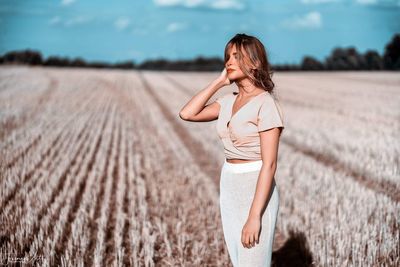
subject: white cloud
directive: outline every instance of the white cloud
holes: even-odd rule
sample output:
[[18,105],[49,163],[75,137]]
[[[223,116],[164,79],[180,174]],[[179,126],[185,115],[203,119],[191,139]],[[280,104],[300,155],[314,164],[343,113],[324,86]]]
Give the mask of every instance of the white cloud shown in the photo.
[[297,16],[293,18],[284,20],[282,24],[284,27],[292,29],[314,28],[318,28],[322,27],[322,21],[321,14],[318,12],[314,11],[307,14],[303,16]]
[[67,19],[63,19],[58,16],[55,16],[50,19],[49,22],[50,25],[62,25],[66,27],[74,26],[77,25],[81,25],[89,22],[93,20],[93,18],[92,17],[80,15],[72,18]]
[[54,16],[56,17],[51,18],[49,22],[50,25],[55,25],[60,23],[61,22],[61,18],[58,16]]
[[214,8],[215,9],[235,9],[240,10],[244,8],[244,4],[237,1],[227,0],[220,0],[218,1],[212,1],[210,5],[210,7]]
[[66,26],[72,26],[84,24],[92,20],[90,17],[86,16],[83,16],[81,15],[67,20],[64,24]]
[[178,6],[176,7],[195,8],[207,8],[221,10],[240,10],[244,8],[245,7],[241,0],[153,0],[153,1],[157,6],[164,7],[171,7]]
[[356,3],[362,5],[369,5],[374,6],[374,5],[378,6],[387,7],[400,7],[400,0],[355,0]]
[[301,3],[306,4],[323,4],[328,3],[339,2],[342,0],[301,0]]
[[70,5],[75,2],[77,1],[75,0],[62,0],[61,3],[61,5],[66,6]]
[[167,32],[174,32],[186,29],[187,28],[187,24],[183,23],[175,22],[168,24],[166,31],[167,29]]
[[119,30],[123,30],[129,26],[130,24],[130,19],[126,17],[122,17],[118,18],[114,23],[114,26]]
[[163,6],[171,6],[178,5],[183,1],[179,0],[154,0],[154,2],[156,5]]
[[366,5],[375,4],[379,1],[376,0],[356,0],[357,3],[360,4]]
[[[374,6],[372,5],[387,7],[400,7],[400,0],[352,0],[357,4],[363,5],[367,5]],[[345,2],[347,1],[339,0],[301,0],[299,1],[303,4],[323,4],[339,2]]]

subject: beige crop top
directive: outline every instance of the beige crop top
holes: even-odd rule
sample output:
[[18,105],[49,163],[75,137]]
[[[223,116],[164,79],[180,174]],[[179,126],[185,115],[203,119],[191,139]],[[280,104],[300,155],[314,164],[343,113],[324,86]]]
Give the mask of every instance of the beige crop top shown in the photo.
[[284,128],[283,121],[283,115],[279,103],[274,100],[270,93],[266,91],[257,95],[252,98],[245,104],[232,116],[232,108],[238,93],[233,93],[226,94],[216,99],[220,106],[220,110],[218,119],[216,125],[217,132],[224,145],[224,151],[227,159],[261,160],[261,152],[259,132],[276,127],[280,127]]

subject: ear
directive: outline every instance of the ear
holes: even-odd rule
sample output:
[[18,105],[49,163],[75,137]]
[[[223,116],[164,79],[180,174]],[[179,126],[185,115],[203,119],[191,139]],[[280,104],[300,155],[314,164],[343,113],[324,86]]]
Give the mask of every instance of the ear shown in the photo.
[[256,72],[259,68],[258,66],[256,67],[257,66],[252,66],[251,69],[252,72]]

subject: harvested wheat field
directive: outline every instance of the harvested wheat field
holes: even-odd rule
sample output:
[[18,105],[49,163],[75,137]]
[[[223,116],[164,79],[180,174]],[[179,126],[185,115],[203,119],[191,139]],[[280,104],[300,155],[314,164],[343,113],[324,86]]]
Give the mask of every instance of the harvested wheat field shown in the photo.
[[[13,264],[19,261],[34,266],[231,266],[224,242],[219,210],[219,173],[224,160],[223,147],[216,133],[215,121],[196,123],[181,120],[178,115],[181,107],[220,73],[167,72],[50,68],[19,66],[1,66],[0,71],[0,208],[1,264]],[[276,92],[284,113],[285,130],[281,138],[277,171],[275,176],[281,198],[273,254],[274,266],[400,266],[400,75],[388,72],[278,72],[273,75]],[[222,89],[210,101],[237,88],[232,85]]]

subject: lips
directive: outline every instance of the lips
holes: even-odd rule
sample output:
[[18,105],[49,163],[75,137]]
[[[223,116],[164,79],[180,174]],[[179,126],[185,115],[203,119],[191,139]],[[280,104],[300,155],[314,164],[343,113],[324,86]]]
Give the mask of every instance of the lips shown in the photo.
[[228,71],[229,73],[234,71],[234,69],[227,69],[227,73]]

